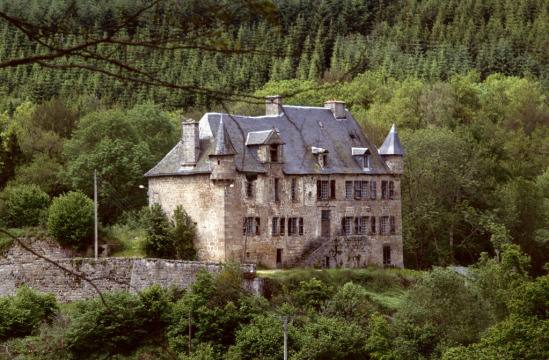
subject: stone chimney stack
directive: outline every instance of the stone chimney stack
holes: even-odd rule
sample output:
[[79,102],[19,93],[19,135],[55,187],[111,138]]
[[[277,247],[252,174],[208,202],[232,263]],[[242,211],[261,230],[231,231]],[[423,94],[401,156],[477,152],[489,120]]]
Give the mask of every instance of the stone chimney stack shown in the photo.
[[195,166],[200,152],[199,133],[199,123],[191,118],[189,121],[182,121],[182,135],[183,153],[182,166]]
[[268,96],[265,98],[266,102],[266,115],[269,116],[276,116],[282,113],[283,112],[282,103],[282,96],[278,95],[273,95],[275,96]]
[[345,106],[345,102],[334,99],[335,100],[329,100],[324,103],[324,107],[330,109],[336,119],[346,119]]

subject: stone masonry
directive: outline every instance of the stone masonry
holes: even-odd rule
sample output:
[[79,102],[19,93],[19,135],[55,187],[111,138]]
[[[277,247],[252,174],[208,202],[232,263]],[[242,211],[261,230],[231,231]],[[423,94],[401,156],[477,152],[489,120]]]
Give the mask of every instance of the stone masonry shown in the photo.
[[[187,289],[194,280],[196,275],[202,268],[215,274],[223,269],[219,263],[212,263],[172,260],[129,258],[101,258],[97,260],[88,258],[61,258],[71,251],[61,247],[51,240],[22,240],[35,251],[53,260],[58,264],[72,271],[93,281],[100,291],[126,290],[134,293],[156,284],[166,287],[173,285]],[[21,285],[26,284],[44,293],[51,292],[55,294],[58,301],[62,303],[86,298],[98,294],[89,282],[68,273],[59,267],[35,256],[24,249],[15,242],[10,249],[0,256],[0,296],[11,294]],[[261,294],[261,280],[255,276],[255,265],[241,265],[245,273],[247,290],[256,295]]]
[[400,178],[403,173],[403,150],[394,125],[380,149],[372,144],[340,101],[327,101],[324,108],[283,106],[280,96],[266,98],[266,116],[252,117],[208,113],[198,122],[184,123],[181,142],[154,168],[145,175],[149,181],[149,203],[160,203],[168,216],[181,204],[197,225],[195,244],[200,259],[206,261],[239,261],[243,263],[259,263],[271,267],[290,266],[361,267],[372,264],[403,267],[402,227]]

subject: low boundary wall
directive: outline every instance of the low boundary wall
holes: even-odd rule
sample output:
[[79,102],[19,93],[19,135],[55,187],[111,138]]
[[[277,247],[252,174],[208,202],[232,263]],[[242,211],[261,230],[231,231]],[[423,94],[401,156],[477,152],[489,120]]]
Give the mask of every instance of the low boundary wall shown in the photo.
[[[222,270],[223,265],[216,263],[174,260],[131,258],[61,258],[71,252],[61,247],[51,240],[43,240],[27,239],[23,241],[35,251],[53,260],[60,265],[76,273],[93,281],[100,291],[112,291],[118,289],[134,292],[145,289],[154,284],[159,284],[165,287],[173,285],[187,289],[194,280],[197,273],[203,268],[209,272],[216,273]],[[55,294],[58,301],[62,303],[86,298],[98,294],[91,284],[80,277],[70,274],[59,267],[33,255],[24,249],[19,244],[14,243],[11,248],[0,255],[0,295],[12,294],[19,286],[26,284],[36,289],[40,292],[51,292]],[[254,296],[262,293],[261,279],[256,277],[256,269],[254,264],[243,264],[242,268],[245,274],[246,287]]]

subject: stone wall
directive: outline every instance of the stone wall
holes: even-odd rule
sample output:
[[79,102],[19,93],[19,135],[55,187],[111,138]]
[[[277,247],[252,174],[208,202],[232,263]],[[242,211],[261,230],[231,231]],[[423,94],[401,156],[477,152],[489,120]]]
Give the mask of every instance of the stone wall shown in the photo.
[[[210,272],[215,273],[222,270],[222,266],[217,263],[213,263],[171,260],[130,258],[101,258],[97,260],[88,258],[62,258],[69,251],[50,241],[31,240],[26,242],[32,249],[53,260],[58,264],[92,281],[100,291],[111,291],[119,289],[137,292],[157,283],[165,287],[172,285],[187,288],[194,280],[197,273],[203,268]],[[0,296],[13,293],[19,286],[26,284],[36,289],[40,292],[53,292],[59,302],[66,302],[93,296],[97,293],[90,283],[79,277],[70,274],[59,267],[35,256],[26,251],[19,244],[15,243],[10,249],[0,256]],[[255,295],[261,294],[261,279],[256,277],[255,265],[242,265],[246,279],[246,288]]]

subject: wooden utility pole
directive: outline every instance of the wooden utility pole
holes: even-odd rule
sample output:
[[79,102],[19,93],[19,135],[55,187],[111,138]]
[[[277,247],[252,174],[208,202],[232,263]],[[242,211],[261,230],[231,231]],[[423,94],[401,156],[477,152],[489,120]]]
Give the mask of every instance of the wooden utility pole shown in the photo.
[[94,173],[94,206],[95,236],[94,249],[95,259],[99,258],[98,257],[98,212],[97,191],[97,171],[95,168]]
[[189,311],[189,356],[191,353],[191,330],[192,324],[191,315],[191,311]]

